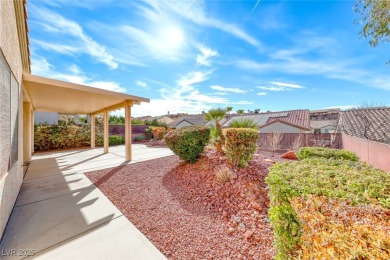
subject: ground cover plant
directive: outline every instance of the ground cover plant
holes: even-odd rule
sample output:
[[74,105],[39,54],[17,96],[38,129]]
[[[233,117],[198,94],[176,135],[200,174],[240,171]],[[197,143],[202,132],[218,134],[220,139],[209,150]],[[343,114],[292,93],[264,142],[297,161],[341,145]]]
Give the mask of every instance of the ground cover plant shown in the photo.
[[357,161],[355,155],[342,151],[316,148],[304,153],[308,149],[300,149],[301,155],[304,154],[305,159],[291,163],[276,164],[272,167],[266,181],[268,185],[271,202],[271,207],[269,211],[270,220],[273,226],[275,235],[275,242],[278,252],[276,258],[281,259],[295,258],[300,259],[388,259],[390,255],[389,215],[390,201],[390,174]]
[[328,148],[318,147],[303,147],[298,150],[297,155],[299,159],[302,159],[314,157],[321,157],[331,159],[329,158],[339,159],[343,159],[357,162],[359,159],[357,155],[353,153],[346,150],[340,149],[342,150]]

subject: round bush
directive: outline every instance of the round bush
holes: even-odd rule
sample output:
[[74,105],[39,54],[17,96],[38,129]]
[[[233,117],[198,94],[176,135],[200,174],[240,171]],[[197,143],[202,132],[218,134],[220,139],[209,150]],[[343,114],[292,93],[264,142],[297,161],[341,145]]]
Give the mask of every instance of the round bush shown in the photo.
[[168,147],[177,155],[182,159],[191,163],[196,162],[204,150],[204,147],[209,143],[210,135],[210,129],[205,126],[189,126],[178,129],[172,131],[167,134],[164,139]]

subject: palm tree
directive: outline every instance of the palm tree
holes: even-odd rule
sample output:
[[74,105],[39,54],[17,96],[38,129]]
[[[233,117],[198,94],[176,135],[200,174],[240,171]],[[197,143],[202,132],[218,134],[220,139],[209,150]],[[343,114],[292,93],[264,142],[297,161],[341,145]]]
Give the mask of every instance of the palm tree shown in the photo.
[[234,108],[230,106],[226,108],[226,111],[230,114],[233,109]]
[[209,121],[213,121],[215,123],[215,127],[213,131],[212,132],[212,136],[214,140],[214,145],[218,151],[222,154],[223,154],[223,148],[225,141],[225,139],[222,132],[222,127],[220,123],[221,120],[225,118],[226,114],[226,110],[225,109],[217,108],[211,108],[204,116],[205,120]]
[[253,121],[255,120],[251,119],[240,118],[238,119],[232,120],[232,121],[229,125],[229,127],[234,128],[249,128],[257,130],[258,129],[257,124]]
[[244,110],[242,109],[240,109],[236,111],[238,115],[239,114],[240,115],[244,113]]

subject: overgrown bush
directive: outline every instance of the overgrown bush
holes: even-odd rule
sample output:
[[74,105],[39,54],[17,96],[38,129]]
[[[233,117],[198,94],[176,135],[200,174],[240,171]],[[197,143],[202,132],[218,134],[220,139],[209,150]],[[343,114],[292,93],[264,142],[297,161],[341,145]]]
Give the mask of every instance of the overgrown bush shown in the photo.
[[353,161],[355,162],[359,160],[358,156],[354,153],[344,150],[335,149],[319,147],[303,147],[298,150],[297,154],[300,160],[301,159],[302,159],[314,157],[321,157],[331,159],[329,158],[337,159],[341,159]]
[[226,139],[225,148],[226,155],[234,166],[242,167],[246,166],[248,161],[252,159],[257,146],[258,132],[257,130],[246,128],[229,128],[224,130],[224,134]]
[[164,139],[169,148],[177,155],[184,160],[192,163],[197,161],[203,151],[205,146],[209,143],[210,135],[210,129],[205,126],[189,126],[185,127],[171,131],[165,135]]
[[238,118],[240,119],[235,119],[229,124],[229,128],[245,128],[258,129],[257,125],[254,121],[253,119],[249,118]]
[[[90,125],[86,124],[82,125],[65,125],[67,124],[60,125],[36,124],[34,127],[34,151],[44,151],[56,149],[77,148],[81,147],[90,146],[90,137],[91,133],[90,129]],[[109,137],[109,145],[117,145],[126,143],[124,137],[113,135]],[[103,146],[104,142],[103,134],[101,130],[97,126],[95,136],[95,144],[98,146]]]
[[[390,175],[383,171],[372,167],[363,163],[346,160],[336,159],[328,159],[320,157],[314,157],[291,163],[279,163],[271,167],[266,182],[269,188],[269,193],[271,201],[271,206],[269,212],[269,218],[274,229],[275,237],[275,244],[278,250],[277,259],[288,259],[297,254],[297,245],[301,244],[302,230],[303,224],[308,222],[301,222],[297,215],[296,211],[291,202],[300,197],[307,198],[310,196],[321,196],[328,199],[346,201],[352,205],[365,204],[373,204],[381,207],[390,208]],[[366,254],[370,255],[368,251],[353,250],[355,245],[346,243],[342,250],[354,254],[350,259],[363,259]],[[325,225],[329,220],[328,216],[333,213],[324,210],[325,206],[312,202],[323,217],[320,221]],[[305,251],[310,251],[327,250],[328,247],[310,248]],[[340,234],[341,237],[350,236],[354,234]],[[314,241],[310,241],[307,246],[315,245]],[[315,216],[315,211],[312,216],[304,216],[309,219]],[[347,231],[340,229],[342,233]]]
[[164,127],[160,127],[154,126],[156,127],[151,127],[151,131],[153,134],[154,141],[155,140],[162,140],[166,132],[166,128]]

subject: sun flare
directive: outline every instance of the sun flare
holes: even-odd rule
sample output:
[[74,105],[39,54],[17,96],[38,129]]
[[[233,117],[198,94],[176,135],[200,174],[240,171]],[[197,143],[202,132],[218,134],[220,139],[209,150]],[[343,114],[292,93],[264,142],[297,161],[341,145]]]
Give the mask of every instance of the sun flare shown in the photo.
[[165,28],[162,32],[161,38],[162,40],[162,44],[165,48],[174,49],[180,48],[183,45],[184,41],[184,35],[182,31],[179,28],[175,27],[168,27],[170,28]]

